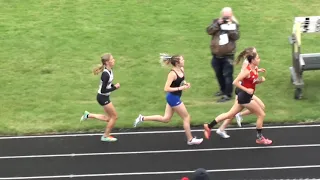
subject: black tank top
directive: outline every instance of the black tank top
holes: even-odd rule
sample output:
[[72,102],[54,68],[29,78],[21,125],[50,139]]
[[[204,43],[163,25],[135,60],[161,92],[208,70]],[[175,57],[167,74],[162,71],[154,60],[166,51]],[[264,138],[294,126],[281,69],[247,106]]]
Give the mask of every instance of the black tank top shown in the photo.
[[[183,83],[185,78],[184,76],[184,72],[182,71],[183,72],[183,76],[181,77],[180,78],[176,71],[172,70],[170,71],[174,71],[177,76],[177,79],[172,82],[170,86],[171,87],[178,87],[182,86],[182,81]],[[182,90],[177,91],[171,92],[173,94],[180,96],[182,95]]]

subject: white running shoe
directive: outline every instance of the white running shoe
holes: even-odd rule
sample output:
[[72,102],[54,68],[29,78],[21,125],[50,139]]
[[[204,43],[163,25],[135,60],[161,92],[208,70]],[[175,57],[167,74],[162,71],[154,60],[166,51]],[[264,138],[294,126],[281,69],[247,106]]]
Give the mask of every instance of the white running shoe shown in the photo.
[[187,142],[188,145],[198,145],[202,143],[203,142],[203,138],[197,139],[195,136],[192,140]]
[[241,113],[237,113],[235,117],[236,117],[236,120],[239,127],[243,126],[241,124],[241,123],[243,119],[240,114]]
[[137,125],[141,123],[143,120],[142,121],[143,117],[140,113],[139,115],[136,119],[133,126],[136,127],[137,127]]
[[222,137],[223,138],[229,138],[230,136],[225,132],[227,131],[222,131],[219,129],[217,129],[216,133]]

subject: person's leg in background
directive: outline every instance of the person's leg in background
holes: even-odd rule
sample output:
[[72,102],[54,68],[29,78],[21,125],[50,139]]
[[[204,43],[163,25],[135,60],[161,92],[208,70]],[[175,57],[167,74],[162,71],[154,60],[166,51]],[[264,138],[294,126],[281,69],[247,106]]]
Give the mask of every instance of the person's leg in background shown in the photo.
[[222,67],[224,83],[225,83],[224,87],[225,87],[224,91],[224,95],[220,100],[219,98],[218,102],[224,102],[228,101],[232,99],[233,85],[233,73],[234,69],[233,64],[233,60],[234,56],[228,56],[223,59],[222,60]]
[[211,64],[213,69],[215,72],[216,77],[219,85],[220,87],[220,91],[216,92],[215,95],[216,96],[220,96],[224,95],[225,87],[225,79],[223,75],[223,68],[222,64],[223,59],[218,58],[214,55],[213,54]]

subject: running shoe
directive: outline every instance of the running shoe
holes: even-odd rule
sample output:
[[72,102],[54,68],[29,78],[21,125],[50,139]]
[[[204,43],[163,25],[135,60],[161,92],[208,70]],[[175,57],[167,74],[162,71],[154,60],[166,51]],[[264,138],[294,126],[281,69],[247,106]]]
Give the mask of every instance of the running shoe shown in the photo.
[[143,122],[143,117],[140,113],[139,115],[136,119],[133,126],[136,127],[137,127],[137,125]]
[[187,142],[188,145],[198,145],[202,143],[203,142],[203,138],[198,139],[195,137],[193,138],[192,139],[192,140]]
[[113,142],[117,141],[117,138],[115,138],[112,136],[105,137],[104,135],[102,136],[101,137],[101,141],[108,142]]
[[268,139],[266,139],[266,138],[262,136],[261,138],[257,139],[256,138],[256,143],[259,144],[268,145],[272,144],[272,140]]
[[241,123],[243,119],[240,114],[241,113],[237,113],[235,117],[236,117],[236,120],[239,127],[242,127]]
[[225,129],[224,131],[222,131],[219,129],[217,129],[216,133],[222,137],[222,138],[226,138],[224,139],[231,137],[226,133]]

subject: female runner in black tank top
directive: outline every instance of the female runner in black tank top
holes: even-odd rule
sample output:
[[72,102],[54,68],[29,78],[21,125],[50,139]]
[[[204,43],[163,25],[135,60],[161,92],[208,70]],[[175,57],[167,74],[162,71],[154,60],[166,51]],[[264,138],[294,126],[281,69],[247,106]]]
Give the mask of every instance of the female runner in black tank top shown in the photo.
[[139,115],[136,119],[134,123],[134,127],[143,122],[144,121],[156,121],[166,123],[170,121],[172,117],[174,112],[177,112],[183,120],[183,125],[187,139],[187,145],[197,145],[202,143],[203,139],[199,139],[195,137],[193,137],[190,128],[190,116],[184,104],[180,99],[183,90],[190,88],[190,83],[185,83],[184,78],[184,60],[182,56],[178,55],[174,56],[170,56],[166,54],[161,54],[160,58],[164,63],[173,65],[172,69],[169,73],[167,79],[164,89],[166,93],[166,98],[167,102],[164,116],[159,115],[145,116]]
[[[183,86],[184,82],[185,82],[184,79],[185,81],[184,75],[184,71],[182,70],[183,68],[181,70],[183,74],[183,75],[181,78],[176,71],[172,69],[171,71],[173,71],[176,75],[177,77],[178,78],[173,81],[172,82],[170,86],[170,87],[175,88],[173,87],[178,87]],[[171,92],[172,94],[177,95],[180,97],[182,96],[182,90],[178,90],[178,91]]]

